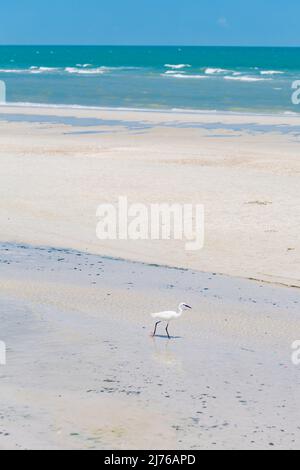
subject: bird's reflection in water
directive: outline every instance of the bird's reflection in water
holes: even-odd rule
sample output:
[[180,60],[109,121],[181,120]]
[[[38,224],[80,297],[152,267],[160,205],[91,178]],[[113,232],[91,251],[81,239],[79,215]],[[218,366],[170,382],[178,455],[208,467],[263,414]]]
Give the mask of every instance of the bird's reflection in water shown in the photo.
[[155,361],[166,366],[171,367],[178,368],[180,371],[182,368],[182,361],[179,355],[179,351],[178,344],[168,340],[164,341],[165,337],[161,336],[157,336],[155,337],[151,337],[151,341],[153,342],[153,357]]

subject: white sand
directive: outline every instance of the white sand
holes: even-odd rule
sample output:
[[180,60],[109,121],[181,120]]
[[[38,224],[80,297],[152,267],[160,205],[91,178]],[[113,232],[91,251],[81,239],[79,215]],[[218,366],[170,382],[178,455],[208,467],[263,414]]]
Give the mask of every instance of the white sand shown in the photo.
[[[189,268],[300,286],[299,250],[300,200],[300,183],[299,137],[292,134],[280,134],[281,126],[299,126],[300,118],[291,116],[263,116],[136,112],[15,108],[1,107],[0,112],[9,115],[27,115],[37,121],[51,121],[40,123],[0,122],[0,217],[2,240],[33,243],[37,245],[62,246],[130,259]],[[201,252],[185,252],[183,242],[100,242],[96,237],[96,209],[102,202],[116,202],[119,195],[126,195],[130,202],[154,203],[159,202],[201,203],[205,205],[206,221],[206,244]],[[239,126],[247,124],[251,132],[223,130],[222,126]],[[77,127],[62,122],[55,124],[56,119],[72,119],[77,118]],[[257,127],[262,130],[274,125],[276,132],[254,132]],[[199,125],[213,125],[221,128],[210,130],[195,127]],[[149,125],[150,129],[135,130],[140,123]],[[96,125],[93,119],[103,119],[105,125]],[[196,128],[177,128],[178,125]],[[94,131],[99,134],[80,134]],[[94,125],[83,128],[83,123]]]
[[[62,110],[1,107],[0,112],[0,300],[1,340],[8,344],[7,366],[0,366],[1,399],[0,448],[75,449],[212,449],[270,449],[299,449],[299,368],[291,363],[291,343],[300,338],[299,290],[278,284],[300,286],[299,257],[299,155],[298,118],[291,116],[250,116],[185,113],[155,113],[102,110]],[[104,202],[115,202],[119,195],[127,195],[132,202],[183,202],[204,203],[206,210],[206,245],[200,253],[186,253],[181,242],[100,243],[95,236],[97,206]],[[154,339],[148,335],[153,327],[149,312],[176,307],[180,301],[190,302],[195,309],[171,328],[171,342],[163,335]],[[270,132],[269,126],[295,126],[294,133]],[[107,259],[98,255],[111,255],[138,262]],[[186,270],[160,267],[156,264],[190,268]],[[12,122],[1,122],[1,113],[10,118]],[[92,118],[117,122],[93,123]],[[209,123],[213,129],[196,128]],[[245,278],[256,278],[266,282],[256,282]],[[239,129],[244,123],[250,131]]]

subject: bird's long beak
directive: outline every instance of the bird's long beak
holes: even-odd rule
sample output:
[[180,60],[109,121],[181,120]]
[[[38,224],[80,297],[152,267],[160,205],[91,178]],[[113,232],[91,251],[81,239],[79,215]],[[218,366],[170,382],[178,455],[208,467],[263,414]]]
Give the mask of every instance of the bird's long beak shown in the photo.
[[188,309],[192,309],[192,307],[186,304],[185,303],[185,307],[190,308]]

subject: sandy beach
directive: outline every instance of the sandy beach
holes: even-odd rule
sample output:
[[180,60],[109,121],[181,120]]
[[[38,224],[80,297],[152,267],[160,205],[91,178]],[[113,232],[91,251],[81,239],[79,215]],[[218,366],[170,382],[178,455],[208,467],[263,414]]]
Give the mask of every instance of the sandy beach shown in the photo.
[[[300,325],[299,308],[300,297],[299,238],[300,211],[299,160],[300,122],[298,116],[183,112],[2,106],[0,110],[0,290],[1,340],[7,344],[7,366],[0,366],[1,398],[0,449],[214,449],[298,449],[300,444],[299,423],[299,368],[291,363],[291,344],[299,338]],[[199,203],[205,206],[205,247],[199,252],[185,252],[183,241],[99,241],[96,236],[96,212],[98,204],[116,202],[120,195],[126,195],[131,202],[152,203]],[[151,338],[153,323],[149,314],[153,311],[175,308],[182,301],[190,303],[194,310],[171,327],[172,340],[168,341],[163,332],[156,338]]]
[[[300,222],[299,156],[300,122],[298,116],[282,115],[265,116],[206,113],[161,112],[7,107],[1,107],[0,111],[1,167],[0,179],[2,240],[41,245],[72,248],[92,253],[163,265],[183,267],[300,287],[298,226]],[[100,242],[96,236],[96,210],[100,203],[116,203],[120,195],[127,196],[130,203],[203,203],[205,211],[205,245],[202,251],[186,252],[183,241]]]

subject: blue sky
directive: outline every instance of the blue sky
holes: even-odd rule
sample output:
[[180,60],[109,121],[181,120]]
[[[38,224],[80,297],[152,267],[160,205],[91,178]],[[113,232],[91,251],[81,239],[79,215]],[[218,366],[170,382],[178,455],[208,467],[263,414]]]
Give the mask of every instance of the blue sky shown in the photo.
[[300,4],[299,0],[205,0],[52,0],[1,0],[0,21],[0,44],[104,44],[115,45],[119,44],[188,45],[283,45],[300,46]]

